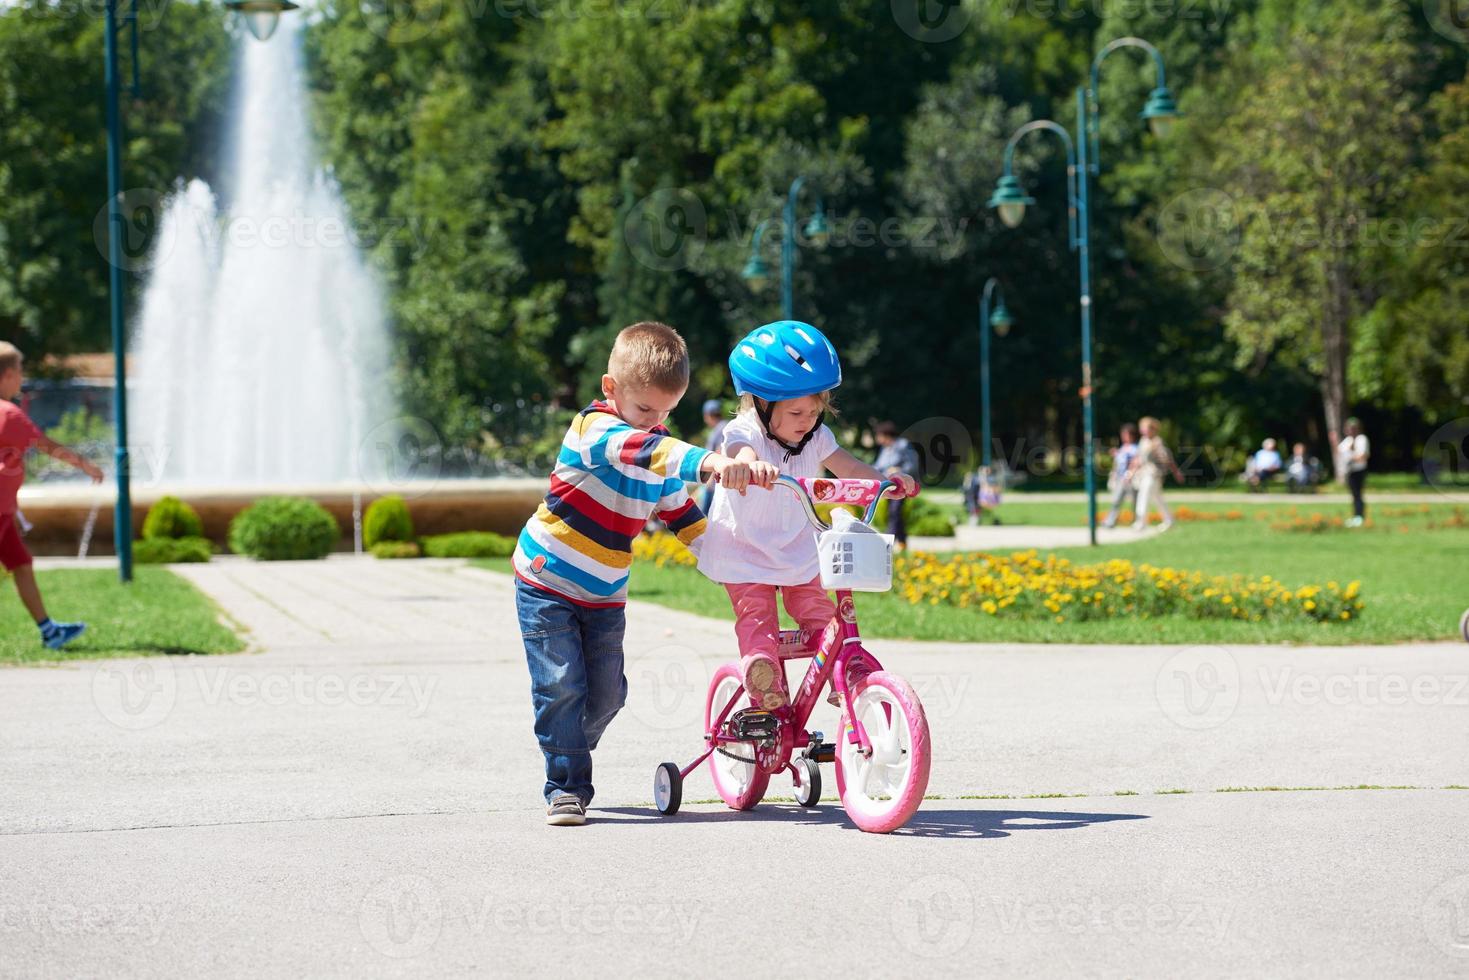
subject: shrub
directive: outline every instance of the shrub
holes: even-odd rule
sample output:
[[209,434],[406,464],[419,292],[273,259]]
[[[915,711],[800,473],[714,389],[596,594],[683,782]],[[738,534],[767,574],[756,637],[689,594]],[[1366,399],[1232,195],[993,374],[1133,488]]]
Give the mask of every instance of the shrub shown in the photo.
[[370,549],[381,542],[411,542],[414,537],[413,525],[407,505],[400,495],[389,495],[373,501],[368,507],[363,518],[363,542]]
[[927,537],[953,537],[955,533],[953,523],[944,515],[939,513],[920,514],[908,521],[906,525],[907,533],[912,536]]
[[196,511],[188,504],[173,496],[164,496],[150,508],[143,523],[142,536],[144,540],[195,538],[203,538],[202,523]]
[[329,554],[341,535],[336,519],[319,504],[312,500],[296,497],[267,497],[259,500],[235,516],[230,524],[228,538],[230,548],[237,553],[263,560],[316,559]]
[[[905,524],[908,534],[915,536],[954,537],[954,521],[950,517],[951,509],[921,497],[907,499],[904,510]],[[886,531],[889,500],[880,500],[872,525],[880,531]]]
[[198,536],[166,537],[161,536],[136,540],[133,544],[133,561],[138,564],[190,563],[210,561],[213,551],[213,545],[208,539]]
[[421,550],[417,543],[409,541],[383,540],[373,545],[369,550],[374,557],[382,559],[405,559],[421,557]]
[[422,551],[426,556],[440,558],[474,558],[507,557],[513,554],[517,539],[489,532],[470,531],[429,536],[420,540]]

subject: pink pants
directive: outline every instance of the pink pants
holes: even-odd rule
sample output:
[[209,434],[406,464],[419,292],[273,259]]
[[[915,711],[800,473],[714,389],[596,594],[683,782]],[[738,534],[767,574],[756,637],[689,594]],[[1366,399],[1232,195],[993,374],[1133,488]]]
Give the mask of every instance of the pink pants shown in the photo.
[[793,586],[776,586],[752,583],[726,584],[736,616],[736,635],[742,659],[756,653],[764,653],[776,658],[779,642],[780,621],[776,601],[777,590],[781,593],[786,611],[800,628],[810,631],[817,638],[836,614],[835,606],[817,577],[805,584]]

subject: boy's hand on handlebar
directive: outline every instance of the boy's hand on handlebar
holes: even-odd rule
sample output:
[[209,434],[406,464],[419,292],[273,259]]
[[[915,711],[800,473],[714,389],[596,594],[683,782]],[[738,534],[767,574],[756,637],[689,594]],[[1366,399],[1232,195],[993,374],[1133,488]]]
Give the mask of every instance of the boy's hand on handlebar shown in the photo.
[[780,474],[778,467],[771,463],[764,461],[756,461],[749,464],[750,470],[750,483],[767,490],[773,487]]
[[744,494],[750,482],[751,469],[749,464],[720,455],[714,457],[713,470],[722,485],[728,490]]

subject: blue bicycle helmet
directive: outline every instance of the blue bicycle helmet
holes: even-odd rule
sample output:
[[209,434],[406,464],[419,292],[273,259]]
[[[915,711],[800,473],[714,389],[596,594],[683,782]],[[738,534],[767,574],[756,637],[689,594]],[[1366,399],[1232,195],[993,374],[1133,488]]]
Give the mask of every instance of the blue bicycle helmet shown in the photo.
[[768,401],[776,401],[816,394],[838,387],[841,382],[841,369],[838,356],[833,346],[821,332],[808,323],[785,319],[759,327],[737,343],[728,361],[737,394],[751,394]]
[[835,348],[818,329],[801,321],[783,320],[757,328],[736,344],[728,362],[738,395],[750,394],[757,398],[756,411],[768,436],[785,450],[786,461],[803,450],[822,425],[824,414],[798,444],[792,445],[777,437],[771,429],[772,402],[818,394],[838,387],[841,382],[841,367]]

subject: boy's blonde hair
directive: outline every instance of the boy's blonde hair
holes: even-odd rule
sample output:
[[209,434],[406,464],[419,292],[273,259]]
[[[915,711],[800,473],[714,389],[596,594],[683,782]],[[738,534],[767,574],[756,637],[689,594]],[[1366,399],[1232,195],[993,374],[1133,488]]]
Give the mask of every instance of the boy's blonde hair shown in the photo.
[[[837,415],[831,391],[827,390],[814,395],[819,401],[822,411],[833,416]],[[756,411],[758,407],[756,397],[748,392],[740,396],[740,403],[739,412]],[[773,407],[778,401],[765,403]],[[766,401],[762,399],[758,401]]]
[[690,373],[687,345],[684,340],[673,328],[659,322],[643,321],[626,327],[618,334],[609,357],[607,372],[620,384],[638,388],[654,388],[667,393],[681,393],[688,388]]
[[16,346],[8,342],[0,341],[0,375],[12,369],[21,367],[23,363],[23,354]]

